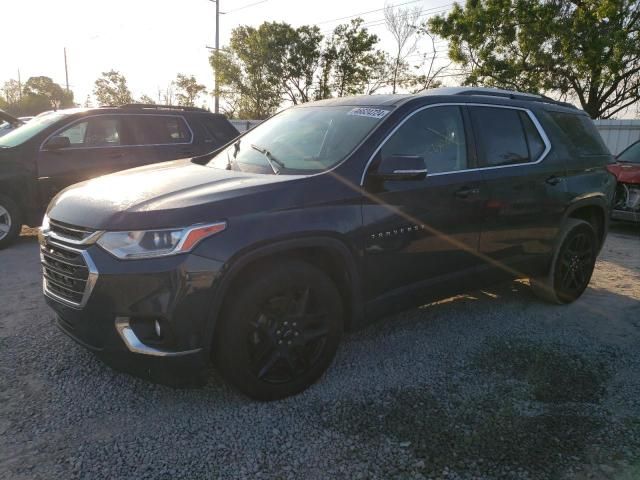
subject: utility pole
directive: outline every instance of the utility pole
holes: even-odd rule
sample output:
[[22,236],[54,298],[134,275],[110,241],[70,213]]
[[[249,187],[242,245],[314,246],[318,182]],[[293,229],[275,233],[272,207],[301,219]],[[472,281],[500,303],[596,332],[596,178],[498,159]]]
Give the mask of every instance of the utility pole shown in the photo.
[[64,62],[65,70],[66,90],[68,94],[69,92],[69,83],[68,72],[67,61],[66,48],[65,46],[63,50],[64,52]]
[[18,69],[18,77],[19,95],[19,100],[22,100],[22,90],[21,79],[20,70]]
[[[217,55],[219,51],[219,19],[220,13],[219,4],[220,0],[209,0],[216,4],[215,30],[215,45],[213,49]],[[219,98],[218,75],[218,71],[216,67],[214,70],[214,112],[219,114]]]

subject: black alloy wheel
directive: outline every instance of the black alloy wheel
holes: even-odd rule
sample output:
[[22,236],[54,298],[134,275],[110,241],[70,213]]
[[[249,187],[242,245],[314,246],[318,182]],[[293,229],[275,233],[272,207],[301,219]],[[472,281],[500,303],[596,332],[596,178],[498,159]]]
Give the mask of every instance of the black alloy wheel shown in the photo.
[[595,235],[592,228],[582,226],[573,230],[566,239],[558,255],[554,278],[554,285],[559,299],[564,302],[571,302],[575,300],[584,292],[590,281],[593,271],[597,252]]
[[341,297],[334,283],[323,271],[308,263],[296,260],[285,260],[278,263],[274,262],[246,274],[233,284],[233,292],[227,294],[230,300],[223,310],[220,327],[216,330],[213,351],[218,368],[224,377],[243,393],[260,400],[274,400],[301,392],[317,380],[328,367],[336,353],[343,327],[343,309]]
[[327,311],[322,305],[318,305],[316,294],[309,285],[295,287],[269,298],[262,306],[256,319],[250,325],[252,329],[249,334],[248,343],[254,372],[259,379],[272,383],[287,383],[302,375],[319,360],[330,330],[327,324]]

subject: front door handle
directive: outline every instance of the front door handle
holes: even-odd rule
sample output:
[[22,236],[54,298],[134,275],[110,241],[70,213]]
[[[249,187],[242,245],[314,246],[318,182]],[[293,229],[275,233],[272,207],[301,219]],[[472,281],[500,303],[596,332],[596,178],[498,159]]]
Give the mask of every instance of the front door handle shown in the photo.
[[115,159],[121,158],[124,157],[124,153],[110,153],[109,155],[108,153],[108,158]]
[[554,186],[560,183],[562,179],[559,177],[555,175],[552,175],[546,179],[545,182],[550,185],[553,186]]
[[467,198],[472,195],[476,195],[480,193],[480,189],[478,188],[472,188],[467,186],[463,186],[454,193],[455,196],[459,198]]

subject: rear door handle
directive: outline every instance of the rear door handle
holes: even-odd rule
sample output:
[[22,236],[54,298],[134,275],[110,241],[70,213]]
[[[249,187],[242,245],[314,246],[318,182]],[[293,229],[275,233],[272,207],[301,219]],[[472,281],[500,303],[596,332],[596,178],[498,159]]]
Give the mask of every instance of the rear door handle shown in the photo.
[[465,186],[463,186],[454,193],[455,196],[459,198],[467,198],[472,195],[476,195],[480,193],[480,189],[478,188],[473,188]]
[[115,159],[124,157],[124,153],[111,153],[107,155],[109,157],[107,158]]
[[555,175],[552,175],[545,180],[546,183],[552,186],[554,186],[560,183],[562,179],[559,177]]

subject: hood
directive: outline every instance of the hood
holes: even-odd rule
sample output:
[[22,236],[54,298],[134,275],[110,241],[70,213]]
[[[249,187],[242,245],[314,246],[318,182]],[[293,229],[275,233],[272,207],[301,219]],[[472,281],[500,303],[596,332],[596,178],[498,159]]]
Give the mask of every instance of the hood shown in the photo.
[[[301,176],[284,176],[253,174],[212,168],[193,163],[189,160],[177,160],[138,168],[100,177],[77,184],[62,191],[52,200],[47,211],[50,218],[65,223],[89,228],[118,230],[174,227],[221,220],[229,216],[239,214],[248,209],[257,210],[256,206],[265,210],[272,208],[281,208],[280,202],[273,202],[269,205],[260,202],[259,196],[278,188],[280,184],[297,180]],[[293,200],[289,194],[281,197]]]
[[627,163],[621,162],[617,162],[607,167],[609,171],[615,175],[618,182],[627,183],[635,183],[640,184],[640,164]]

